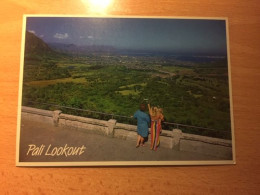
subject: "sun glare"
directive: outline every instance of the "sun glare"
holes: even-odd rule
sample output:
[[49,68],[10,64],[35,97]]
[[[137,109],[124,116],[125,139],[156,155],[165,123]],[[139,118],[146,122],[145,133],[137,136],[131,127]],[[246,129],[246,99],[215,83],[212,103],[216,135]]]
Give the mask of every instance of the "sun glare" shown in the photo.
[[109,6],[112,2],[114,0],[81,0],[88,9],[89,7],[89,11],[93,13],[105,14]]

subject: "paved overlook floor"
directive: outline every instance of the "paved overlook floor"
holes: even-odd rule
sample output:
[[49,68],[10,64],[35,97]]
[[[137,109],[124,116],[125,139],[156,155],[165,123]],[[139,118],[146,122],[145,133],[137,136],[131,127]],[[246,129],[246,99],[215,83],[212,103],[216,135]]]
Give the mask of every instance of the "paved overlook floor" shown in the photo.
[[[92,133],[89,133],[73,129],[61,127],[56,127],[50,124],[32,121],[23,119],[21,122],[20,156],[20,162],[51,162],[84,161],[88,162],[93,161],[168,161],[209,160],[221,160],[216,157],[190,152],[176,151],[171,149],[163,148],[162,147],[155,151],[150,150],[148,142],[144,147],[135,148],[135,141],[118,139]],[[51,143],[51,148],[58,147],[63,147],[66,145],[72,147],[81,147],[83,144],[86,148],[82,155],[72,156],[47,156],[44,154]],[[32,156],[32,151],[27,155],[30,143],[37,146],[46,145],[41,155],[36,156]]]

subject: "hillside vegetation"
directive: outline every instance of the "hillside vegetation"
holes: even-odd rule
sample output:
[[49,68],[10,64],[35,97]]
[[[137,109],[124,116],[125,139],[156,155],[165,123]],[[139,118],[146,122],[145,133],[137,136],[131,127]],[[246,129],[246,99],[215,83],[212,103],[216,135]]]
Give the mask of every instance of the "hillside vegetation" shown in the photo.
[[[40,39],[30,33],[26,33],[26,50],[24,64],[23,105],[47,109],[57,109],[57,107],[46,104],[51,104],[108,113],[130,117],[138,108],[140,103],[147,99],[153,105],[163,108],[165,117],[167,122],[178,123],[215,129],[215,132],[196,131],[196,134],[206,135],[225,138],[230,138],[231,127],[230,126],[230,111],[227,60],[224,58],[213,58],[212,60],[205,62],[180,61],[173,56],[157,56],[153,55],[137,56],[132,55],[130,56],[113,53],[87,53],[84,55],[70,55],[57,52],[52,49]],[[105,119],[104,115],[87,113],[68,109],[62,110],[68,113]],[[130,122],[122,117],[117,120],[124,122]],[[185,132],[192,132],[192,129],[186,128]],[[173,126],[164,126],[170,130]]]

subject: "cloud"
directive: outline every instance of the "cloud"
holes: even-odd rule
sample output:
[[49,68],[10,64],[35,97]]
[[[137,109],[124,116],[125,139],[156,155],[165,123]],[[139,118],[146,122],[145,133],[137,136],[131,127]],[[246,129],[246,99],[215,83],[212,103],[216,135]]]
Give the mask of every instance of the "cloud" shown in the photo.
[[82,39],[86,39],[84,38],[90,39],[94,39],[94,37],[90,35],[86,36],[81,36],[78,38]]
[[54,38],[61,39],[67,39],[69,37],[68,33],[60,34],[61,33],[56,33],[54,36]]
[[40,35],[41,38],[45,37],[43,36],[45,35]]
[[33,30],[29,30],[30,33],[36,34],[37,33]]

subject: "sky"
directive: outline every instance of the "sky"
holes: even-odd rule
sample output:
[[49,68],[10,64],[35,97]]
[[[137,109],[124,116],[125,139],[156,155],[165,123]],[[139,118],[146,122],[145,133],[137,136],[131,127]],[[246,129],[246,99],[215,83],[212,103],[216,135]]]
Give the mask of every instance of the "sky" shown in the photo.
[[227,50],[226,35],[226,27],[225,20],[190,19],[134,18],[100,18],[78,17],[27,17],[26,26],[26,30],[31,32],[48,43],[60,43],[82,45],[96,45],[111,46],[120,49],[127,49],[136,50],[179,53],[183,53],[220,54],[226,54]]

